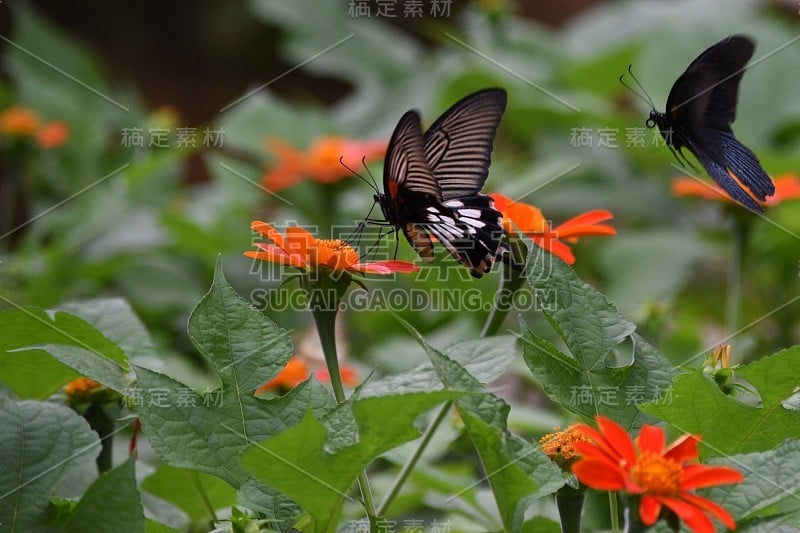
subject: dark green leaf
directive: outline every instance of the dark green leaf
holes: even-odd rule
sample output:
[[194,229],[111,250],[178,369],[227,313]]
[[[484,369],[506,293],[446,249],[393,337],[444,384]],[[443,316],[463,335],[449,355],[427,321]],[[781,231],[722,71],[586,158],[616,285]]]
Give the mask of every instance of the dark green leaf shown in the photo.
[[34,531],[41,528],[52,492],[71,470],[92,462],[100,451],[100,442],[85,420],[69,408],[53,404],[31,401],[16,402],[8,399],[0,398],[0,425],[3,429],[3,437],[0,441],[0,501],[0,522],[5,530],[15,532]]

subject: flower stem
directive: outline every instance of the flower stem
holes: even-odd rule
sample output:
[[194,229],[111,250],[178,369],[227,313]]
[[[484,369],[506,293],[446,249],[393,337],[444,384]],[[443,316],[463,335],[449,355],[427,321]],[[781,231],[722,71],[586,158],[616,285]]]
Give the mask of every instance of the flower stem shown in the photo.
[[[338,301],[331,305],[320,306],[312,304],[312,313],[314,317],[335,398],[338,404],[343,404],[346,400],[340,372],[335,339],[335,322],[338,309]],[[365,470],[358,475],[358,483],[365,509],[370,517],[375,516],[375,508],[371,490]]]
[[561,533],[580,533],[581,518],[585,495],[585,490],[575,489],[567,485],[564,486],[556,492],[556,502],[561,523]]
[[[612,492],[609,492],[609,504],[610,514],[611,528],[612,532],[617,533],[620,531],[619,518],[618,501],[616,493]],[[626,528],[627,530],[628,520],[627,507],[626,510]]]
[[727,281],[727,294],[725,310],[725,318],[726,326],[730,339],[731,349],[732,353],[736,353],[733,347],[735,340],[734,334],[738,328],[738,317],[741,295],[741,276],[743,256],[747,230],[743,222],[736,217],[732,217],[731,224],[731,257],[729,261],[729,271]]

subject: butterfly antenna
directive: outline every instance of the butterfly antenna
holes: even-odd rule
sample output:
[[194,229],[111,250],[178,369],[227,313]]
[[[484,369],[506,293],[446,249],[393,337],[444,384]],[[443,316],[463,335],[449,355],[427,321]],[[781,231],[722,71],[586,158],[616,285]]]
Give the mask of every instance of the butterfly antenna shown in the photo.
[[624,81],[624,74],[619,77],[619,81],[624,87],[643,101],[652,109],[655,109],[655,105],[652,99],[633,73],[632,70],[632,65],[628,65],[628,71],[631,77],[639,89],[638,91]]
[[369,168],[366,163],[366,156],[362,156],[362,165],[372,182],[374,190],[379,193],[380,192],[377,181],[376,180],[369,169]]
[[343,156],[340,156],[339,161],[340,165],[353,175],[359,178],[365,183],[373,190],[377,193],[379,192],[378,188],[374,181],[374,177],[371,182],[347,165],[344,161]]

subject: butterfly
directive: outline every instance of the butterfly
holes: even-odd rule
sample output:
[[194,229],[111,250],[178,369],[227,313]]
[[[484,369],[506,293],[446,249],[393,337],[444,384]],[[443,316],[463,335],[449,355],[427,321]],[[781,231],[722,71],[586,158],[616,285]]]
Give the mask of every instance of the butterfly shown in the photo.
[[774,184],[761,166],[757,157],[746,147],[736,139],[731,129],[731,125],[735,119],[739,85],[747,63],[753,55],[755,46],[753,40],[744,35],[732,35],[711,46],[698,56],[677,79],[669,93],[664,114],[657,111],[651,101],[652,109],[645,125],[650,128],[657,126],[666,143],[679,161],[678,153],[686,159],[681,149],[685,147],[694,154],[712,177],[732,198],[754,212],[764,212],[753,197],[763,201],[775,191]]
[[438,241],[477,278],[490,271],[494,263],[506,250],[501,212],[495,210],[492,198],[479,194],[487,178],[494,137],[506,105],[506,91],[492,88],[469,94],[444,112],[423,135],[419,112],[413,110],[406,112],[395,127],[388,147],[384,166],[383,193],[376,192],[375,200],[380,206],[385,219],[397,233],[401,230],[421,258],[428,261],[433,259],[433,237]]

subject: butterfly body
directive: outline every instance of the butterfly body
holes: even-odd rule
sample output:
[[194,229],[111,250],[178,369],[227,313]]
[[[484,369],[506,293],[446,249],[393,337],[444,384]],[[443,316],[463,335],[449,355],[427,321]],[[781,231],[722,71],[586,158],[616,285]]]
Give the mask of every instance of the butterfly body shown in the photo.
[[667,99],[666,112],[652,110],[646,123],[648,127],[657,127],[666,143],[678,157],[684,147],[692,152],[715,180],[735,200],[749,209],[758,212],[764,211],[754,199],[763,201],[774,192],[774,185],[753,153],[736,139],[730,126],[735,119],[739,85],[747,63],[753,55],[754,43],[749,37],[734,34],[711,46],[696,58],[674,84]]
[[487,177],[494,136],[506,103],[506,93],[499,89],[487,89],[468,96],[452,106],[423,135],[419,115],[415,110],[404,113],[392,136],[387,153],[384,174],[384,193],[375,195],[386,220],[397,231],[401,231],[423,260],[433,260],[433,241],[439,242],[476,277],[481,277],[506,249],[503,241],[502,216],[493,206],[492,198],[479,193]]

